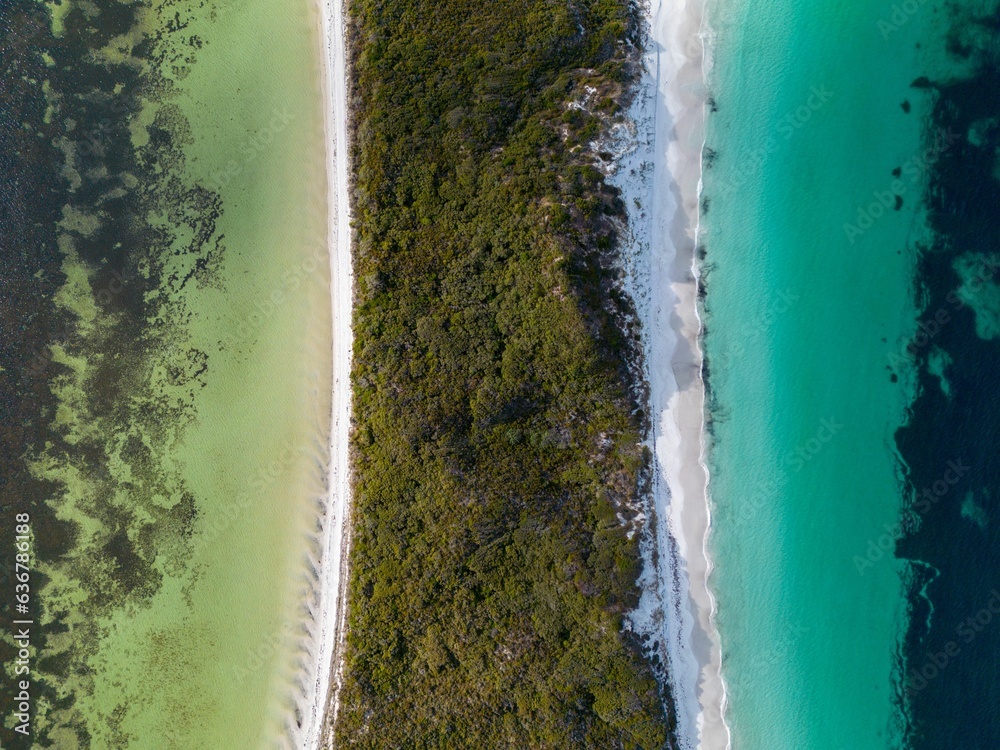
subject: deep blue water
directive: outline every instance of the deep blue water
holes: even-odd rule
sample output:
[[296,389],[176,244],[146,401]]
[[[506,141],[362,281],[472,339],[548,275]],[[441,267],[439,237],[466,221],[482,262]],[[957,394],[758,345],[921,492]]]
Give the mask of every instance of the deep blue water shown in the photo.
[[1000,339],[994,327],[1000,308],[1000,75],[997,46],[1000,41],[1000,15],[995,13],[978,18],[969,13],[956,13],[949,37],[949,53],[972,71],[954,80],[928,82],[935,103],[926,139],[949,132],[951,145],[940,152],[930,176],[926,202],[932,238],[920,255],[916,293],[923,301],[921,332],[910,346],[919,368],[919,387],[908,425],[897,433],[897,444],[904,461],[913,498],[908,535],[898,543],[897,556],[913,561],[915,574],[911,592],[912,618],[905,645],[906,691],[912,717],[911,745],[918,750],[984,750],[1000,746],[1000,451]]

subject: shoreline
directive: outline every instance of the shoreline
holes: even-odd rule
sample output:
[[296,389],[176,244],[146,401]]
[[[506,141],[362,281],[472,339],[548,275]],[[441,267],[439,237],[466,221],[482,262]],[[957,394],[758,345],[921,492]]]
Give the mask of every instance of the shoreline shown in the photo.
[[634,148],[620,159],[613,182],[620,187],[630,215],[625,252],[626,285],[641,320],[651,424],[650,446],[654,455],[651,519],[643,546],[645,566],[640,581],[643,592],[638,609],[632,614],[632,626],[666,665],[666,679],[676,710],[678,747],[728,750],[732,741],[724,718],[727,695],[721,672],[721,642],[715,622],[716,604],[710,583],[713,565],[708,549],[711,524],[706,420],[697,251],[699,241],[703,156],[708,99],[706,78],[710,65],[704,0],[652,0],[644,10],[645,42],[642,77],[628,115],[635,129]]
[[342,677],[342,656],[346,630],[348,565],[351,539],[349,437],[351,414],[350,368],[352,347],[353,277],[351,250],[348,133],[346,34],[343,0],[318,0],[319,41],[322,51],[321,72],[326,150],[328,238],[332,324],[332,390],[326,506],[322,530],[322,556],[319,577],[319,610],[316,619],[315,677],[307,693],[307,712],[303,719],[302,750],[315,750],[332,746],[332,731],[338,707],[337,696]]

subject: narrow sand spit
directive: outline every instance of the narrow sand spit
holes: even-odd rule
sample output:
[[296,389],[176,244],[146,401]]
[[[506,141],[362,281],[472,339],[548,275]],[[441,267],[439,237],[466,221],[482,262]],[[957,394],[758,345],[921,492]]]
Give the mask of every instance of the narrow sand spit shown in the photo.
[[351,538],[350,519],[350,476],[348,450],[351,399],[350,384],[350,366],[352,345],[352,276],[349,189],[347,81],[344,0],[319,0],[322,27],[324,112],[327,149],[328,239],[330,259],[333,337],[333,389],[329,453],[328,502],[322,534],[322,556],[319,609],[316,618],[314,658],[316,662],[315,680],[307,689],[306,709],[303,716],[303,750],[332,746],[328,735],[337,711],[337,694],[341,678],[342,654],[346,628],[347,565]]
[[706,463],[705,394],[702,372],[696,250],[698,243],[702,166],[708,93],[704,80],[710,65],[704,0],[651,0],[646,12],[647,33],[643,76],[629,115],[631,135],[619,139],[617,170],[611,181],[621,189],[629,211],[629,237],[624,254],[627,286],[641,320],[655,459],[653,483],[653,523],[644,544],[643,596],[631,622],[653,653],[663,659],[678,712],[678,740],[681,748],[726,749],[731,738],[724,720],[726,693],[721,673],[721,644],[715,624],[715,601],[709,584],[712,568],[707,546],[711,520]]
[[[620,158],[613,182],[621,188],[630,213],[631,244],[626,250],[627,283],[642,321],[656,460],[653,497],[655,525],[645,546],[644,593],[632,624],[664,658],[678,710],[678,737],[681,748],[729,749],[731,736],[723,718],[726,694],[721,674],[721,647],[714,621],[715,603],[709,584],[712,567],[707,548],[711,520],[705,452],[705,402],[698,308],[696,256],[707,93],[703,80],[708,66],[703,0],[652,0],[646,14],[648,36],[643,80],[630,113],[635,129],[629,152]],[[347,557],[350,546],[348,436],[350,417],[350,372],[352,293],[352,269],[350,256],[347,90],[343,0],[321,0],[324,51],[324,80],[329,182],[329,235],[333,324],[333,400],[327,521],[324,528],[321,604],[318,623],[317,672],[303,726],[304,750],[332,747],[331,731],[337,711],[346,610]]]

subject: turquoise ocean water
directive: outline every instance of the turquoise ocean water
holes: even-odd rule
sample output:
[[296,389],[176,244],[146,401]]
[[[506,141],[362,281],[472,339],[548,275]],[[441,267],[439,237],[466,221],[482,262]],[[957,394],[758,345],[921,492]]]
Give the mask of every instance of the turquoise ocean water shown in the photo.
[[907,710],[900,698],[900,654],[909,616],[910,568],[893,553],[908,517],[894,433],[904,423],[916,386],[906,349],[916,329],[915,249],[927,234],[922,197],[936,151],[949,146],[929,136],[926,126],[932,98],[912,81],[942,64],[944,11],[931,2],[892,3],[861,0],[771,0],[754,4],[709,0],[709,20],[714,32],[714,65],[709,82],[716,110],[709,119],[704,221],[706,346],[710,384],[712,496],[716,504],[712,547],[734,749],[862,750],[903,746]]

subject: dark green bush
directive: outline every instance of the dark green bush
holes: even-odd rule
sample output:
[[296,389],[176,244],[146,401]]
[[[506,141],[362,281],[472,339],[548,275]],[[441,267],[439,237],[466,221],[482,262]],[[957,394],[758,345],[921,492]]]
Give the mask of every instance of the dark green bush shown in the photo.
[[602,119],[566,105],[583,97],[583,84],[600,88],[602,109],[617,108],[630,77],[632,14],[624,0],[488,2],[461,0],[355,0],[352,10],[356,260],[353,457],[355,473],[347,667],[336,734],[339,746],[437,748],[553,747],[653,748],[666,746],[669,724],[652,672],[623,628],[623,613],[636,603],[639,560],[633,513],[645,460],[640,444],[643,427],[628,386],[626,363],[636,352],[615,321],[627,308],[606,261],[615,248],[610,217],[623,215],[621,203],[579,144],[600,134]]

